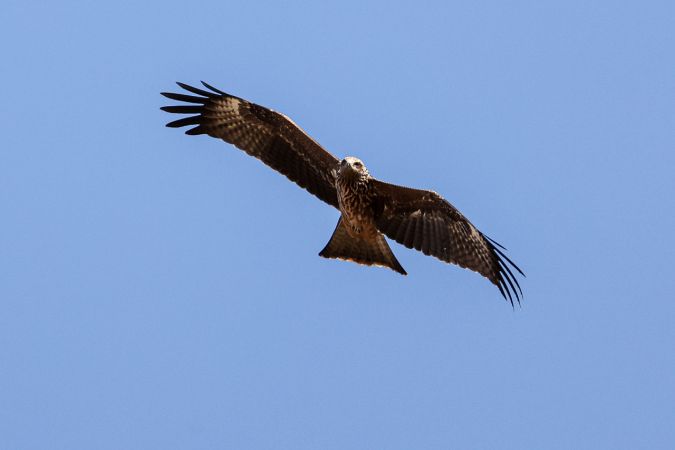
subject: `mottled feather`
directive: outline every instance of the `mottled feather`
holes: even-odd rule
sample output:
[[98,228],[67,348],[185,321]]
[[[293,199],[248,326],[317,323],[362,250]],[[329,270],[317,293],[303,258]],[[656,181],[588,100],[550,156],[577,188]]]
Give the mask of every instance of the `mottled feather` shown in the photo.
[[[524,276],[523,272],[504,254],[503,247],[483,234],[452,205],[435,192],[404,187],[382,182],[369,176],[365,166],[359,166],[358,172],[365,176],[351,189],[340,185],[340,162],[323,148],[286,116],[272,110],[229,94],[202,82],[206,90],[178,83],[187,93],[161,93],[166,97],[186,104],[161,107],[165,112],[189,115],[169,123],[169,127],[191,127],[185,133],[191,135],[206,134],[232,144],[281,173],[325,202],[339,209],[342,216],[330,242],[319,255],[326,257],[345,259],[368,265],[383,265],[405,275],[404,270],[393,254],[382,234],[408,247],[479,273],[496,285],[502,295],[513,304],[515,300],[520,302],[522,292],[512,269]],[[342,160],[362,164],[355,158],[349,157]],[[352,221],[347,229],[343,219]],[[339,194],[345,204],[340,205]]]
[[259,159],[325,202],[337,208],[338,204],[333,172],[339,161],[322,147],[287,117],[282,114],[232,95],[227,94],[203,82],[208,91],[181,83],[177,83],[180,87],[197,96],[173,93],[161,93],[167,98],[191,104],[162,107],[165,112],[181,114],[197,114],[168,123],[169,128],[196,125],[185,133],[192,135],[204,134],[221,139],[243,150],[250,155]]
[[394,255],[382,234],[378,233],[374,236],[355,238],[349,234],[341,217],[329,242],[319,254],[321,256],[327,258],[333,258],[346,260],[365,265],[373,265],[387,267],[403,275],[408,275]]
[[395,185],[372,179],[372,183],[375,194],[374,211],[376,224],[379,230],[390,238],[410,248],[414,248],[448,263],[452,263],[479,273],[487,278],[498,287],[503,296],[513,303],[514,299],[519,302],[522,294],[519,284],[510,268],[513,268],[523,275],[522,271],[503,254],[496,243],[484,235],[453,206],[438,194],[431,191],[414,189]]

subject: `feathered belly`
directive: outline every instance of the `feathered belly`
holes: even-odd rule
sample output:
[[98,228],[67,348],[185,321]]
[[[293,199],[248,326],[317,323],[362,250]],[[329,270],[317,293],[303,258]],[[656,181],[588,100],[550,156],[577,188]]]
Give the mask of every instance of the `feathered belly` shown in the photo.
[[338,199],[341,213],[349,234],[353,237],[364,239],[375,236],[379,233],[375,225],[369,198],[366,192],[360,192],[352,186],[337,183]]

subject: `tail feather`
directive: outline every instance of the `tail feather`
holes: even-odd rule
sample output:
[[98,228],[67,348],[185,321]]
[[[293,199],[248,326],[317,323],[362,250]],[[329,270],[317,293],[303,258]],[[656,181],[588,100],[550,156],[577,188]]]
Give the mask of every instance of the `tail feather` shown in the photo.
[[349,235],[341,217],[331,238],[319,255],[326,258],[333,258],[347,260],[366,265],[375,265],[387,267],[403,275],[408,275],[396,258],[382,234],[378,234],[376,238],[364,239],[355,238]]

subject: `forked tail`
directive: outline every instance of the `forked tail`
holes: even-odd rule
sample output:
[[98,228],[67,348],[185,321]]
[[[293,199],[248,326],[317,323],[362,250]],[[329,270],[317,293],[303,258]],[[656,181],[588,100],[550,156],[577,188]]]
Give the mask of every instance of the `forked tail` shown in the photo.
[[341,217],[331,238],[319,255],[326,258],[333,258],[347,260],[366,265],[375,265],[387,267],[403,275],[408,275],[394,255],[383,235],[378,233],[377,237],[368,239],[363,239],[355,238],[349,235]]

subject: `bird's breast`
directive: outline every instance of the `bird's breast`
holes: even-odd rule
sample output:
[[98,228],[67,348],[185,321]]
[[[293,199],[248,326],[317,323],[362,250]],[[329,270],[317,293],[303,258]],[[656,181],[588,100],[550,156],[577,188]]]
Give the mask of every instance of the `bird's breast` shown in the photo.
[[336,184],[339,205],[343,220],[347,226],[347,228],[353,237],[369,237],[378,233],[374,223],[371,201],[367,184],[363,183],[352,183],[338,177]]

